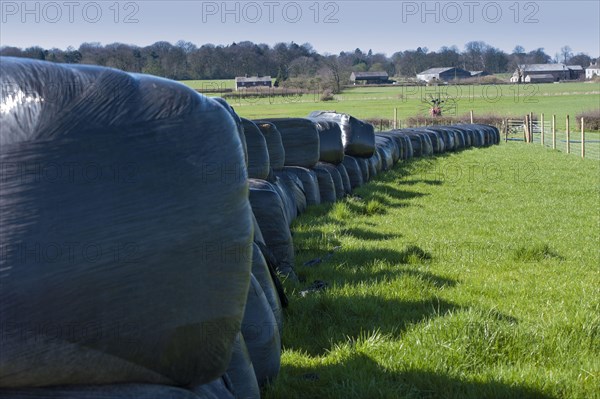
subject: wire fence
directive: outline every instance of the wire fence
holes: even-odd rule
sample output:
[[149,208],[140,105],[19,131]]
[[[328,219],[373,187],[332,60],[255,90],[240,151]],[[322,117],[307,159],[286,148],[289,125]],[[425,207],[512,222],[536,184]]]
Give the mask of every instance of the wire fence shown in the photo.
[[531,114],[522,120],[513,120],[509,119],[505,121],[505,139],[523,141],[527,143],[540,145],[585,158],[600,160],[600,132],[585,132],[585,121],[579,121],[579,125],[573,123],[567,118],[559,120],[554,116],[545,120],[542,114],[535,119]]

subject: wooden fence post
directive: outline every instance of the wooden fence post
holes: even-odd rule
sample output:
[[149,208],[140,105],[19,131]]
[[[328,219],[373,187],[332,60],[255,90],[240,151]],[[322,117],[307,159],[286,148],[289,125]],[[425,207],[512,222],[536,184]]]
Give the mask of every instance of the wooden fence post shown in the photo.
[[527,114],[525,115],[524,134],[524,141],[527,143],[529,143],[529,115]]
[[566,151],[568,155],[570,152],[570,121],[568,113],[566,116]]
[[585,142],[584,123],[584,119],[582,116],[581,121],[581,157],[584,158],[585,158]]
[[555,149],[556,149],[556,115],[553,114],[552,117],[552,148]]
[[470,110],[470,123],[473,124],[474,122],[473,110]]
[[397,129],[398,110],[395,106],[394,111],[394,116],[393,125],[393,129]]
[[544,140],[545,142],[544,133],[544,115],[543,112],[540,116],[541,130],[541,145],[544,146]]
[[529,119],[530,127],[529,132],[530,138],[529,142],[532,143],[534,142],[534,127],[533,116],[533,112],[530,112],[529,115]]

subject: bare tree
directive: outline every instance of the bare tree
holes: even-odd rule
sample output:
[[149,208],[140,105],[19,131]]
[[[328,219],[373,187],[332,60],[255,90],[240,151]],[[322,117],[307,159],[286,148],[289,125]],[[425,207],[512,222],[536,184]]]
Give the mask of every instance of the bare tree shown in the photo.
[[569,59],[573,56],[573,53],[571,47],[567,45],[566,45],[562,47],[561,46],[560,53],[564,64],[566,64]]

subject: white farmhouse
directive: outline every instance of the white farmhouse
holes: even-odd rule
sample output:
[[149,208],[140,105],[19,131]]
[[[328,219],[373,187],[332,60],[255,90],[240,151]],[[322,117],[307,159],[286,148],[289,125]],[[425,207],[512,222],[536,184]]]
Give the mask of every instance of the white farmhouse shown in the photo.
[[598,62],[598,60],[593,60],[590,66],[588,66],[585,70],[585,75],[586,79],[591,79],[595,76],[600,76],[600,66]]

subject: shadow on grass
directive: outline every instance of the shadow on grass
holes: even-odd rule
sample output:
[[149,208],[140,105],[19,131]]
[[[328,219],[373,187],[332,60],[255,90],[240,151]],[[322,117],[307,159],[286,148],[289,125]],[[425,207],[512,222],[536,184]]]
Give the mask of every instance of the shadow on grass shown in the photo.
[[[416,246],[410,245],[400,251],[388,249],[347,249],[341,248],[316,266],[304,267],[302,262],[297,262],[296,272],[301,279],[311,282],[315,279],[321,279],[331,283],[335,283],[339,285],[363,282],[371,282],[395,279],[403,276],[407,276],[419,279],[424,283],[436,288],[453,287],[458,283],[456,280],[444,277],[425,271],[411,269],[408,265],[420,264],[431,260],[431,254]],[[310,250],[310,258],[324,257],[328,253],[321,249],[325,246],[323,241],[308,238],[302,241],[302,250]],[[390,266],[383,269],[372,266],[381,262]],[[340,243],[334,239],[325,244],[332,247]],[[374,234],[374,238],[378,238],[387,236]],[[305,260],[303,256],[297,259]]]
[[443,184],[442,180],[421,179],[410,179],[406,180],[399,180],[397,184],[408,185],[425,184],[435,186],[439,186]]
[[385,398],[465,398],[470,399],[493,398],[524,398],[551,399],[553,397],[531,387],[508,384],[498,381],[475,381],[460,378],[439,372],[412,369],[397,371],[385,369],[368,356],[356,352],[333,364],[320,364],[312,368],[294,366],[283,364],[282,375],[275,385],[267,389],[265,397],[270,398]]
[[320,229],[313,228],[307,231],[295,231],[293,235],[294,239],[294,249],[297,254],[303,254],[319,256],[324,255],[334,247],[338,246],[342,243],[332,234],[326,234]]
[[[399,200],[407,200],[411,199],[418,198],[429,195],[421,192],[413,191],[401,190],[390,185],[380,182],[373,182],[368,186],[364,186],[370,191],[366,192],[361,190],[362,188],[356,191],[360,194],[361,192],[366,200],[376,194],[383,195],[387,195],[394,199]],[[396,184],[399,182],[395,179],[392,183]]]
[[394,239],[403,237],[401,234],[393,233],[380,233],[373,231],[364,229],[356,228],[350,228],[344,229],[341,232],[342,235],[353,237],[357,239],[375,241],[381,241]]
[[404,330],[409,326],[426,320],[432,317],[440,317],[452,312],[461,310],[461,306],[442,300],[433,298],[422,300],[407,301],[395,299],[384,299],[376,295],[332,296],[325,291],[320,293],[314,293],[298,302],[286,310],[286,319],[289,320],[284,331],[284,337],[283,341],[286,348],[306,352],[311,355],[323,355],[338,342],[346,342],[350,339],[358,339],[362,333],[376,328],[383,334],[388,334],[398,339]]

